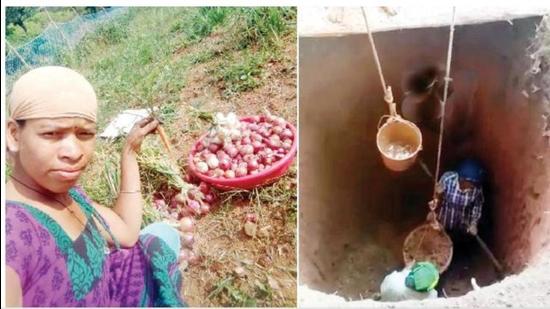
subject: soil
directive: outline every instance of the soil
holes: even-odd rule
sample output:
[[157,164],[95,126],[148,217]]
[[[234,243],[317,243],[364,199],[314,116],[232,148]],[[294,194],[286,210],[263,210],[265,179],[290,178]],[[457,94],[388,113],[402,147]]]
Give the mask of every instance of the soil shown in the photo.
[[[471,136],[461,141],[443,140],[440,174],[453,168],[462,159],[468,156],[478,157],[487,168],[486,202],[479,228],[480,235],[508,273],[501,282],[490,261],[475,240],[455,245],[452,264],[441,277],[440,294],[450,298],[424,302],[382,303],[371,300],[361,300],[377,289],[386,274],[403,268],[402,245],[407,234],[425,220],[434,182],[417,164],[402,173],[389,172],[382,163],[375,145],[378,119],[388,111],[383,103],[377,71],[369,53],[368,38],[365,34],[300,37],[300,157],[309,159],[300,161],[300,283],[312,287],[317,291],[299,288],[299,305],[336,307],[345,305],[363,307],[502,307],[507,306],[550,307],[550,260],[536,260],[536,255],[549,250],[550,218],[547,214],[550,197],[550,160],[547,140],[540,138],[544,131],[541,99],[523,81],[529,60],[525,52],[540,18],[514,19],[513,26],[503,21],[485,24],[461,26],[457,32],[452,72],[457,76],[466,76],[473,71],[480,81],[478,90],[470,96],[468,79],[455,79],[455,95],[454,112],[472,108],[472,118],[454,123],[458,129],[471,127]],[[389,84],[399,85],[405,70],[415,63],[432,64],[445,63],[448,38],[448,27],[381,32],[376,34],[377,48],[380,55],[384,55],[384,74]],[[437,156],[438,136],[432,130],[421,128],[423,141],[418,160],[434,174]],[[350,250],[357,247],[373,247],[374,253],[360,253],[353,259],[357,265],[331,267],[349,263]],[[345,275],[350,286],[342,288],[337,280]],[[395,90],[396,102],[402,102],[403,94]],[[482,289],[473,292],[472,277]],[[342,249],[345,243],[351,244],[349,250]],[[454,132],[452,126],[445,132]],[[361,255],[370,261],[360,260]]]
[[519,274],[508,276],[499,282],[485,287],[480,279],[476,277],[477,282],[481,289],[472,291],[460,297],[454,297],[446,287],[449,298],[442,297],[432,300],[393,302],[379,302],[371,299],[348,302],[343,297],[333,294],[326,294],[303,285],[299,286],[299,306],[304,308],[317,307],[338,307],[381,308],[513,308],[546,308],[550,307],[550,271],[550,253],[548,250],[539,255],[533,260],[532,264]]
[[[280,192],[290,193],[290,199],[286,200],[260,201],[256,191],[249,194],[239,193],[222,195],[222,200],[228,200],[232,207],[224,207],[196,221],[195,248],[201,257],[200,263],[183,268],[183,297],[190,306],[241,306],[245,304],[237,299],[251,299],[258,306],[296,306],[296,221],[289,216],[292,211],[292,199],[296,199],[296,172],[294,164],[287,175],[263,190],[275,192],[274,197]],[[240,116],[264,114],[266,110],[296,125],[296,47],[295,38],[285,38],[285,46],[280,59],[264,63],[261,87],[224,97],[223,85],[212,77],[212,72],[224,61],[224,57],[215,56],[210,61],[193,65],[186,77],[186,86],[180,94],[181,108],[178,112],[178,120],[181,124],[180,130],[171,134],[173,140],[178,140],[176,154],[185,167],[191,146],[208,127],[208,122],[198,119],[198,111],[210,113],[221,112],[233,112]],[[207,49],[215,50],[217,55],[236,51],[222,50],[223,41],[218,34],[213,34],[195,47],[181,51],[179,56]],[[258,219],[255,236],[251,237],[244,232],[245,214],[255,214]],[[227,289],[216,290],[226,282]]]

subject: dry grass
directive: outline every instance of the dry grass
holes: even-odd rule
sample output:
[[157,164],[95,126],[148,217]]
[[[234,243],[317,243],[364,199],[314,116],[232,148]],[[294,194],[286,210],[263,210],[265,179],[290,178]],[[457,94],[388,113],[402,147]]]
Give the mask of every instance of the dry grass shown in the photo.
[[[126,27],[113,27],[113,31],[125,33],[129,37],[105,46],[91,38],[85,47],[86,55],[81,62],[72,64],[91,77],[102,102],[100,129],[116,114],[126,108],[146,108],[152,104],[162,107],[159,113],[164,122],[164,127],[173,147],[173,155],[177,166],[172,166],[157,136],[147,137],[143,143],[140,161],[142,189],[146,202],[144,224],[163,219],[151,205],[152,193],[177,186],[178,178],[185,176],[188,154],[193,143],[209,128],[212,115],[218,112],[234,112],[239,115],[263,114],[268,111],[296,125],[296,38],[295,23],[291,22],[287,31],[274,33],[276,38],[270,41],[268,33],[251,32],[242,37],[234,24],[243,15],[227,16],[228,25],[220,17],[225,11],[212,12],[189,9],[156,9],[131,9]],[[279,306],[294,307],[296,303],[296,214],[297,210],[296,181],[296,162],[287,174],[274,184],[248,192],[237,191],[220,193],[221,203],[218,209],[196,221],[195,248],[200,256],[200,263],[183,268],[183,296],[190,306]],[[109,141],[97,140],[96,155],[82,179],[85,189],[94,200],[105,205],[112,205],[117,195],[119,163],[119,154],[123,140]],[[278,17],[278,9],[226,10],[227,14],[245,14],[248,27],[266,16]],[[195,29],[190,37],[186,25],[193,22],[200,12],[217,13],[209,16],[217,22],[215,26]],[[250,237],[243,233],[244,218],[247,213],[255,213],[258,219],[256,237]],[[263,23],[261,29],[271,29],[269,23]],[[293,13],[285,8],[285,14]]]
[[[295,169],[286,176],[271,186],[249,192],[227,192],[222,195],[222,208],[197,221],[196,248],[202,259],[199,265],[189,267],[184,273],[184,294],[190,305],[219,306],[294,306],[296,299],[296,196]],[[250,212],[257,216],[258,231],[255,237],[248,236],[243,232],[245,217]]]
[[[202,258],[200,264],[191,266],[184,270],[184,298],[193,306],[296,306],[296,213],[297,209],[296,182],[296,168],[294,163],[287,175],[272,185],[249,192],[226,192],[221,194],[222,202],[220,209],[198,220],[195,247]],[[192,144],[208,127],[208,120],[214,112],[235,112],[239,115],[262,114],[266,109],[296,124],[296,112],[295,40],[286,37],[286,44],[279,59],[265,62],[262,86],[250,91],[227,96],[220,81],[212,73],[224,63],[223,59],[215,58],[194,66],[190,71],[187,85],[181,93],[182,108],[177,117],[180,127],[173,139],[179,140],[175,150],[182,159],[181,165],[185,165],[186,156]],[[254,213],[258,219],[257,235],[253,239],[243,232],[244,218],[247,213]],[[218,46],[208,38],[201,43],[205,48]],[[233,56],[224,59],[233,59],[240,56],[241,52],[235,51]],[[219,41],[219,36],[214,36],[212,40]]]

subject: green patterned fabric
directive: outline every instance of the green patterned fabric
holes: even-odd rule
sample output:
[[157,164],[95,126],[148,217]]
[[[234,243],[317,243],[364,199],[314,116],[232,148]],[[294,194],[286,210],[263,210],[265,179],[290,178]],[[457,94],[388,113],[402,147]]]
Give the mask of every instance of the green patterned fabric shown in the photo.
[[171,277],[169,272],[170,266],[174,264],[177,260],[177,257],[164,241],[160,240],[158,242],[161,250],[150,251],[151,257],[152,270],[157,283],[159,284],[158,290],[160,294],[159,300],[163,301],[154,305],[159,306],[163,306],[178,307],[183,305],[177,293],[179,287],[178,281],[174,281],[174,277],[180,279],[180,275],[178,271]]
[[415,290],[419,292],[425,292],[433,290],[437,284],[439,280],[439,273],[436,267],[432,263],[428,262],[419,262],[414,265],[406,278],[405,282],[406,286]]

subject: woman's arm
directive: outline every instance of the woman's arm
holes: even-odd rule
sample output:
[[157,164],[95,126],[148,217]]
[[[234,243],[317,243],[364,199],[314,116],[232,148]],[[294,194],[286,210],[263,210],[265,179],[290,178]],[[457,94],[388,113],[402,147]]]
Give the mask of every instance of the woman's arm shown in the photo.
[[23,305],[22,300],[22,292],[20,280],[18,275],[16,271],[9,266],[7,266],[6,269],[6,307],[20,307]]
[[121,155],[121,168],[120,191],[113,209],[98,205],[96,205],[98,212],[102,215],[109,225],[113,234],[123,247],[131,247],[137,242],[142,221],[143,205],[143,199],[141,193],[141,187],[137,155],[144,137],[154,131],[158,125],[158,121],[151,118],[146,118],[135,125],[129,133]]

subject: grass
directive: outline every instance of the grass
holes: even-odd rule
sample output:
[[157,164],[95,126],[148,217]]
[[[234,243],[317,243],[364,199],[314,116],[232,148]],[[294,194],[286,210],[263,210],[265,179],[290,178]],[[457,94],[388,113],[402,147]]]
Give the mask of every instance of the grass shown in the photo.
[[[45,11],[36,9],[38,10],[24,22],[27,32],[26,32],[19,26],[10,25],[6,27],[6,38],[12,45],[17,46],[26,43],[42,33],[51,23]],[[76,17],[76,13],[70,8],[48,8],[48,11],[52,19],[57,23],[61,23],[69,21]]]
[[[75,49],[63,55],[61,64],[69,66],[84,74],[94,86],[99,99],[98,128],[100,133],[115,115],[125,109],[160,106],[159,115],[175,149],[178,171],[184,176],[188,151],[193,142],[209,127],[214,112],[235,112],[239,115],[262,113],[267,109],[291,121],[296,119],[296,101],[284,99],[279,87],[288,87],[295,97],[295,74],[285,68],[295,67],[295,53],[287,58],[288,46],[295,46],[296,9],[283,8],[212,8],[130,8],[127,13],[86,36]],[[194,306],[296,306],[296,169],[295,164],[287,174],[274,184],[248,192],[236,191],[221,193],[220,208],[197,221],[196,248],[203,259],[200,265],[190,267],[184,270],[184,298]],[[124,139],[109,141],[98,139],[94,158],[81,179],[81,184],[92,199],[106,206],[113,205],[116,198],[119,178],[119,155]],[[144,224],[160,220],[160,216],[151,206],[151,193],[168,184],[176,186],[173,173],[175,167],[167,168],[169,160],[163,151],[158,136],[148,136],[143,143],[140,159],[142,189],[146,202]],[[243,216],[251,211],[258,216],[258,237],[251,238],[243,234]],[[234,275],[234,267],[244,267],[244,278]]]
[[[239,60],[230,59],[223,62],[214,70],[218,72],[217,79],[223,82],[224,96],[229,96],[234,93],[243,92],[256,88],[261,85],[262,81],[261,75],[262,71],[262,66],[266,58],[265,53],[259,52],[254,53],[252,52],[245,52]],[[231,63],[227,66],[225,64],[227,63]]]

